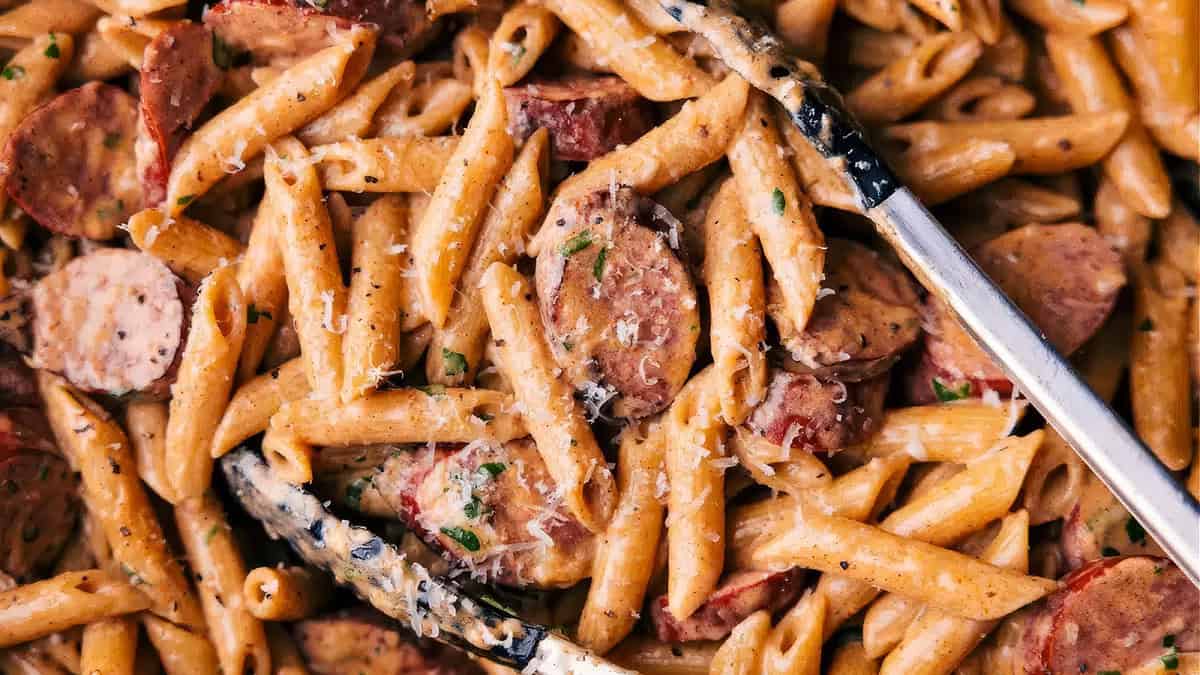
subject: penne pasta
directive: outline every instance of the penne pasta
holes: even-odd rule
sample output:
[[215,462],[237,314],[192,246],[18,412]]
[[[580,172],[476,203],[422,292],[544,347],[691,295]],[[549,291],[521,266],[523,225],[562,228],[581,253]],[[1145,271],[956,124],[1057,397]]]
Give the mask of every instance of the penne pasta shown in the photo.
[[498,83],[492,80],[486,85],[480,104],[442,176],[425,212],[413,229],[412,250],[424,315],[436,329],[445,325],[452,298],[473,244],[486,208],[504,174],[512,164],[514,147],[512,139],[507,132],[508,117],[503,92]]
[[271,654],[272,667],[274,675],[308,675],[309,672],[304,660],[288,631],[276,623],[264,623]]
[[415,67],[412,61],[403,61],[361,85],[346,98],[296,132],[296,136],[307,146],[330,144],[355,138],[366,137],[373,123],[375,114],[388,98],[396,93],[405,91],[410,87],[415,74]]
[[814,204],[824,206],[858,214],[861,210],[857,197],[852,193],[848,183],[843,179],[808,141],[804,139],[800,131],[792,124],[783,111],[779,110],[775,113],[778,127],[783,130],[783,135],[791,152],[793,167],[804,191]]
[[10,647],[65,629],[143,610],[150,606],[150,599],[129,583],[101,570],[93,569],[59,574],[52,578],[20,586],[0,592],[0,647]]
[[203,631],[195,632],[184,629],[170,622],[149,613],[143,613],[140,618],[144,631],[157,652],[163,668],[167,675],[187,675],[191,674],[216,675],[220,673],[218,660],[215,649]]
[[783,616],[767,637],[762,649],[762,672],[766,675],[820,675],[821,645],[823,641],[823,626],[827,608],[827,601],[824,596],[810,590]]
[[1176,270],[1162,266],[1155,266],[1144,270],[1135,277],[1134,329],[1130,344],[1130,389],[1135,429],[1163,464],[1172,470],[1186,469],[1192,458],[1190,430],[1188,355],[1186,349],[1188,299],[1178,290],[1182,285],[1182,275]]
[[241,587],[246,577],[245,565],[219,501],[210,491],[199,496],[186,498],[175,505],[175,520],[194,575],[210,634],[223,673],[254,673],[260,675],[271,673],[270,653],[262,623],[247,610]]
[[835,650],[827,671],[827,675],[876,675],[878,671],[878,665],[876,661],[867,656],[864,647],[861,643],[851,641],[843,644]]
[[90,29],[102,12],[95,5],[79,0],[31,0],[0,14],[0,38],[18,38],[23,48],[25,40],[33,40],[41,35],[51,33],[74,34],[83,33]]
[[613,477],[577,402],[573,398],[567,384],[553,374],[553,359],[540,329],[541,322],[536,305],[530,299],[531,293],[528,281],[515,270],[501,263],[493,263],[481,279],[482,298],[499,360],[498,366],[511,384],[529,425],[529,430],[552,478],[563,496],[563,504],[585,527],[594,532],[603,532],[616,505],[617,497]]
[[245,252],[237,270],[238,285],[242,289],[247,313],[246,330],[238,366],[237,382],[244,383],[255,377],[280,320],[284,318],[287,302],[287,288],[283,265],[279,226],[270,199],[265,195],[255,214]]
[[488,73],[490,32],[477,24],[464,28],[455,38],[452,44],[452,65],[454,77],[465,83],[469,83],[477,100],[483,98],[490,78],[495,78]]
[[310,392],[303,361],[297,358],[250,380],[238,388],[229,402],[214,433],[211,451],[214,458],[222,456],[238,444],[256,434],[266,430],[272,415],[285,403],[306,397]]
[[965,463],[979,457],[1010,432],[1021,418],[1026,403],[1014,399],[1006,405],[991,405],[975,401],[963,401],[893,409],[887,412],[880,427],[863,445],[849,451],[860,451],[869,457],[881,457],[905,452],[918,461]]
[[250,613],[263,621],[295,621],[312,616],[321,610],[330,601],[333,590],[328,578],[306,567],[261,567],[253,569],[246,575],[242,593]]
[[736,625],[714,655],[708,671],[711,675],[754,675],[765,672],[762,667],[764,644],[771,632],[771,615],[765,610],[759,610],[744,619]]
[[1033,111],[1036,105],[1036,97],[1019,84],[1009,82],[1002,78],[994,76],[976,76],[963,79],[929,107],[929,117],[946,121],[967,121],[1010,120],[1024,117]]
[[229,398],[246,325],[246,310],[234,267],[223,267],[216,270],[202,282],[193,307],[188,335],[180,362],[178,378],[172,388],[164,457],[170,496],[177,501],[202,495],[210,484],[213,460],[209,451],[214,432]]
[[[452,77],[443,77],[422,82],[405,91],[394,93],[376,113],[372,135],[382,138],[400,138],[414,136],[432,137],[444,133],[456,124],[473,99],[471,86]],[[436,186],[437,175],[430,182]]]
[[518,2],[506,11],[491,38],[488,53],[487,72],[505,87],[516,84],[530,72],[559,32],[560,23],[551,11],[532,3]]
[[1095,35],[1122,23],[1128,15],[1127,4],[1116,0],[1092,0],[1084,4],[1079,4],[1069,0],[1009,0],[1008,6],[1013,11],[1032,21],[1048,32],[1089,36]]
[[784,0],[775,7],[774,14],[775,24],[780,35],[786,44],[797,52],[800,57],[815,62],[823,61],[826,52],[830,28],[838,3],[834,0],[825,0],[818,2],[809,2],[805,0]]
[[311,482],[313,478],[312,461],[312,448],[288,430],[272,426],[267,429],[262,440],[262,453],[272,471],[288,482],[301,485]]
[[403,137],[345,141],[329,145],[315,146],[312,150],[321,184],[325,189],[359,192],[409,192],[434,191],[460,140],[453,137]]
[[170,216],[158,209],[146,209],[132,216],[127,224],[130,237],[138,248],[160,259],[173,271],[193,284],[197,284],[218,268],[236,262],[242,255],[244,247],[234,239],[210,226],[182,215]]
[[466,261],[457,291],[453,296],[445,325],[433,330],[430,351],[433,357],[426,360],[426,375],[429,382],[458,386],[472,381],[480,366],[487,340],[488,326],[485,314],[470,309],[478,306],[480,299],[480,281],[489,266],[496,262],[511,264],[515,262],[544,211],[545,182],[548,170],[549,154],[549,133],[540,129],[530,137],[499,186],[490,208],[481,225],[474,245]]
[[898,645],[904,637],[906,630],[918,616],[923,608],[922,603],[909,597],[889,593],[881,596],[870,605],[863,618],[862,631],[862,649],[864,657],[874,659],[884,656]]
[[138,624],[135,618],[127,616],[109,618],[84,626],[79,661],[79,671],[91,675],[132,675],[134,671],[138,636]]
[[170,488],[165,464],[166,456],[166,432],[168,424],[168,408],[167,404],[151,401],[133,401],[126,407],[125,426],[133,450],[139,477],[159,496],[169,501]]
[[884,67],[847,94],[846,103],[859,120],[869,124],[898,121],[916,112],[967,75],[982,52],[981,42],[972,32],[943,33],[936,34],[917,45],[912,52]]

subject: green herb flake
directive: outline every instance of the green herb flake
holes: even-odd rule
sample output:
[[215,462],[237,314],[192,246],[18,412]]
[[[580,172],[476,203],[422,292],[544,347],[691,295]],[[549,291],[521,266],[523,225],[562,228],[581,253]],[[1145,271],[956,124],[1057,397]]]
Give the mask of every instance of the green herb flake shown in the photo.
[[195,195],[185,195],[177,198],[177,205],[182,206],[186,206],[194,199]]
[[772,210],[775,215],[783,215],[786,207],[786,200],[783,192],[779,188],[775,188],[772,193]]
[[475,533],[467,529],[456,527],[440,527],[441,533],[452,539],[463,548],[471,552],[476,552],[480,550],[481,546],[479,539]]
[[247,324],[256,324],[261,316],[269,320],[273,319],[272,314],[268,311],[258,310],[254,303],[248,304],[247,313]]
[[605,267],[607,254],[607,247],[603,247],[599,252],[593,266],[593,274],[597,281],[601,281],[602,279]]
[[2,70],[0,70],[0,75],[6,80],[13,80],[23,78],[26,72],[22,66],[16,65],[6,67]]
[[1149,318],[1145,318],[1137,327],[1140,332],[1150,332],[1154,330],[1154,325],[1153,321]]
[[480,601],[496,609],[506,612],[511,615],[516,616],[516,610],[503,604],[498,600],[489,594],[483,593],[476,596]]
[[219,525],[213,525],[205,535],[205,543],[207,544],[211,543],[212,539],[218,534],[219,530]]
[[1112,547],[1104,547],[1102,550],[1102,556],[1107,557],[1113,557],[1121,555],[1120,551]]
[[1106,670],[1102,671],[1098,671],[1097,675],[1121,675],[1121,671],[1115,670]]
[[563,349],[569,352],[573,350],[574,344],[569,340],[563,340],[561,343]]
[[347,505],[355,510],[360,509],[362,493],[371,483],[371,477],[361,477],[354,480],[348,484],[345,490],[345,500]]
[[949,402],[969,398],[971,387],[970,383],[966,382],[956,389],[949,388],[942,384],[937,378],[933,378],[931,382],[936,398],[941,402]]
[[1175,646],[1176,636],[1173,634],[1165,634],[1162,640],[1162,646],[1165,648],[1172,648]]
[[119,145],[121,138],[121,134],[117,133],[109,133],[104,136],[103,145],[109,149],[114,149]]
[[418,390],[426,394],[427,395],[435,397],[445,395],[446,391],[445,385],[439,384],[428,384],[415,387]]
[[494,478],[501,474],[506,469],[506,465],[504,463],[494,462],[482,463],[478,470],[481,474],[486,473],[490,478]]
[[442,348],[442,356],[444,367],[444,374],[447,376],[455,376],[465,374],[468,368],[468,362],[464,355],[446,348]]
[[590,230],[584,230],[584,231],[572,237],[560,246],[560,253],[564,256],[570,256],[587,248],[592,244],[592,240]]
[[471,414],[485,423],[492,421],[495,416],[488,413],[482,412],[475,412]]
[[463,510],[465,516],[469,519],[476,519],[480,514],[482,509],[482,505],[479,499],[473,495],[472,496],[471,500],[465,504]]
[[1161,656],[1160,659],[1165,669],[1173,671],[1178,669],[1179,661],[1178,656],[1172,647],[1172,652]]
[[38,480],[42,481],[46,480],[48,476],[49,468],[47,465],[42,465],[39,470],[38,476]]
[[235,53],[233,49],[230,45],[214,35],[213,39],[212,56],[215,65],[222,70],[227,70],[233,65],[235,58]]
[[1074,3],[1078,5],[1082,6],[1086,5],[1086,0],[1073,0]]
[[1136,519],[1129,517],[1125,524],[1125,530],[1131,543],[1144,545],[1146,542],[1146,531]]
[[44,56],[55,59],[60,58],[61,52],[56,40],[56,35],[50,32],[49,36],[51,44],[44,50]]
[[515,44],[512,53],[512,60],[514,65],[518,64],[525,55],[526,53],[526,49],[524,45],[520,44]]

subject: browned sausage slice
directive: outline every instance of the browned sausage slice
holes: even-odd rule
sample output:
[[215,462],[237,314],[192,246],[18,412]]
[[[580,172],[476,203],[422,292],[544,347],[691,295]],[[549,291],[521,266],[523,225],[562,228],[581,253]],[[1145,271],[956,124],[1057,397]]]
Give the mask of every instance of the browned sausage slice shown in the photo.
[[[1078,224],[1030,225],[1009,232],[976,247],[973,254],[980,266],[1016,303],[1044,333],[1047,339],[1063,354],[1070,354],[1090,338],[1107,319],[1126,280],[1118,252],[1093,228]],[[948,309],[931,297],[923,308],[927,331],[926,354],[939,384],[915,382],[912,387],[917,402],[929,402],[939,397],[937,389],[952,392],[978,396],[986,387],[1005,393],[1011,390],[1003,373],[961,327]]]
[[749,428],[777,445],[787,444],[814,452],[834,452],[863,440],[874,428],[881,418],[888,380],[887,375],[856,383],[833,380],[822,381],[811,375],[775,370],[768,385],[766,397],[755,409],[747,421]]
[[223,73],[214,61],[212,31],[205,25],[180,21],[160,34],[145,48],[140,76],[140,124],[152,142],[145,152],[139,144],[138,163],[148,206],[159,204],[165,196],[171,160],[182,141],[185,132],[196,120],[221,83]]
[[773,613],[791,604],[800,591],[803,576],[795,569],[781,572],[750,571],[736,572],[728,576],[723,582],[689,618],[679,621],[667,609],[667,599],[665,595],[654,599],[651,604],[651,618],[659,641],[675,643],[702,640],[720,640],[725,638],[738,623],[760,609],[768,609]]
[[827,239],[824,289],[804,330],[800,333],[780,308],[781,298],[778,283],[773,277],[768,287],[768,307],[780,334],[780,341],[789,354],[784,366],[792,372],[811,373],[823,377],[834,377],[847,381],[858,381],[879,375],[890,368],[920,335],[919,297],[915,286],[905,270],[863,245],[847,240]]
[[395,623],[373,611],[363,609],[347,611],[297,622],[293,628],[297,645],[312,672],[318,675],[360,675],[364,673],[427,675],[483,675],[481,671],[459,652],[430,640],[417,640],[399,629]]
[[78,480],[62,458],[48,452],[19,451],[6,457],[0,448],[0,570],[22,581],[30,581],[54,561],[73,530],[79,506]]
[[33,450],[41,452],[57,453],[51,430],[47,421],[41,411],[32,407],[12,407],[0,411],[0,459],[24,450]]
[[329,0],[322,9],[318,3],[282,0],[224,0],[205,13],[204,21],[223,42],[237,50],[250,52],[255,63],[289,64],[314,53],[337,42],[342,32],[350,30],[355,24],[368,23],[379,26],[381,42],[404,54],[420,48],[434,29],[425,12],[423,4],[409,0]]
[[612,150],[619,145],[632,143],[654,125],[652,111],[648,102],[619,77],[573,77],[555,81],[543,80],[505,89],[510,133],[521,140],[543,127],[549,130],[553,157],[560,160],[589,161]]
[[465,564],[481,578],[513,586],[567,587],[589,575],[595,538],[555,500],[555,486],[531,440],[519,440],[500,445],[479,441],[461,447],[443,446],[394,453],[373,473],[360,474],[341,484],[334,497],[354,509],[378,493],[394,513],[433,546]]
[[38,405],[40,401],[33,371],[26,365],[17,351],[5,343],[0,343],[0,405]]
[[624,187],[587,193],[561,210],[548,245],[539,254],[536,265],[536,282],[542,319],[555,358],[595,411],[606,398],[616,395],[613,411],[620,417],[639,418],[665,409],[683,385],[694,361],[699,325],[696,291],[685,266],[676,253],[680,240],[680,224],[666,209]]
[[1020,646],[1025,674],[1126,672],[1175,653],[1200,650],[1200,592],[1172,562],[1148,555],[1119,558],[1108,558],[1091,563],[1064,578],[1065,587],[1045,599],[1026,624]]
[[118,225],[142,208],[142,193],[137,173],[134,151],[138,114],[136,99],[120,89],[97,81],[62,94],[27,115],[11,136],[0,158],[0,174],[12,199],[42,226],[65,235],[101,240],[113,238]]
[[104,392],[116,396],[136,392],[165,397],[185,338],[189,296],[188,289],[163,263],[148,254],[106,247],[74,260],[41,280],[33,290],[33,360],[36,367],[58,372],[77,387],[90,392]]

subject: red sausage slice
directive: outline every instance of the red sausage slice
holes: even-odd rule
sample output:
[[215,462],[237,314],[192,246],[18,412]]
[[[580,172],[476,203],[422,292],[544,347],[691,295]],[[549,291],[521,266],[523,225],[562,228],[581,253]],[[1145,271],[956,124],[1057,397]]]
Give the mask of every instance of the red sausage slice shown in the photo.
[[781,343],[790,354],[784,367],[793,372],[808,373],[850,381],[860,381],[886,372],[918,338],[921,331],[918,309],[920,301],[915,285],[905,270],[861,244],[846,240],[827,239],[824,288],[831,292],[818,299],[807,325],[800,333],[783,312],[778,310],[781,301],[779,285],[773,277],[768,287],[768,307],[779,331]]
[[545,127],[550,133],[552,156],[558,160],[589,161],[612,150],[619,145],[632,143],[653,126],[653,112],[648,102],[619,77],[573,77],[555,81],[539,81],[505,89],[509,120],[509,132],[516,137],[524,140],[538,128]]
[[33,371],[24,362],[20,354],[5,343],[0,343],[0,405],[38,405],[40,401]]
[[[1063,354],[1070,354],[1090,338],[1107,319],[1126,280],[1119,255],[1094,228],[1078,224],[1030,225],[1011,231],[975,248],[973,254],[980,266],[1016,303],[1044,333],[1048,340]],[[977,396],[988,387],[1006,393],[1012,389],[1002,372],[963,329],[945,306],[931,297],[925,305],[924,314],[927,329],[926,352],[934,375],[945,390]],[[930,382],[915,382],[912,387],[918,402],[929,402],[938,397],[931,378]]]
[[68,236],[105,240],[116,236],[117,226],[142,208],[142,192],[137,173],[134,151],[138,114],[136,99],[120,89],[97,81],[62,94],[27,115],[11,136],[0,158],[0,174],[12,199],[42,226]]
[[340,33],[349,30],[356,24],[376,24],[380,30],[380,42],[403,54],[418,51],[435,31],[425,12],[423,4],[409,0],[331,0],[322,8],[315,3],[280,0],[226,0],[210,8],[203,19],[220,40],[238,50],[250,52],[254,62],[286,65],[330,46],[340,39]]
[[186,130],[191,127],[220,85],[223,73],[213,59],[213,34],[207,26],[181,21],[159,34],[145,49],[140,77],[140,125],[151,142],[148,147],[138,144],[138,164],[148,206],[159,204],[165,197],[171,160],[183,139]]
[[689,618],[679,621],[667,609],[666,595],[656,598],[651,604],[651,618],[659,641],[675,643],[702,640],[720,640],[725,638],[739,622],[764,607],[773,613],[791,604],[801,590],[802,574],[795,569],[782,572],[747,571],[731,573],[723,582]]
[[1091,563],[1064,578],[1065,587],[1045,599],[1026,624],[1020,647],[1025,674],[1125,672],[1173,653],[1200,650],[1200,590],[1193,586],[1176,566],[1168,560],[1149,556],[1134,556],[1121,558],[1108,558]]
[[53,562],[73,530],[79,505],[78,480],[62,458],[47,452],[20,451],[5,458],[0,450],[0,570],[22,581],[30,581]]
[[785,444],[815,452],[834,452],[863,440],[873,429],[882,415],[888,380],[886,375],[855,383],[834,380],[822,381],[813,376],[775,370],[768,385],[766,397],[755,409],[747,421],[748,427],[777,445]]
[[363,609],[342,612],[297,622],[293,629],[297,645],[311,671],[317,675],[359,675],[363,673],[378,673],[424,675],[482,675],[482,671],[459,652],[430,640],[415,639],[398,628],[396,623],[371,610]]
[[90,392],[102,392],[117,396],[137,391],[154,396],[165,396],[181,353],[186,327],[190,291],[162,262],[147,254],[123,249],[105,248],[76,259],[42,279],[33,290],[33,360],[36,367],[58,372],[77,387]]
[[556,501],[554,484],[532,441],[524,440],[497,445],[479,441],[461,447],[445,446],[393,453],[376,471],[346,485],[338,498],[353,508],[369,487],[379,492],[392,510],[428,543],[466,565],[480,578],[514,586],[563,587],[576,583],[589,574],[595,538]]
[[685,382],[694,361],[699,325],[696,291],[687,270],[675,251],[681,239],[679,223],[666,209],[624,187],[586,194],[561,210],[551,239],[536,259],[536,282],[541,315],[554,356],[566,375],[596,413],[603,402],[615,396],[613,411],[620,417],[640,418],[665,409]]
[[0,411],[0,459],[13,455],[22,450],[32,450],[42,452],[57,453],[51,430],[47,421],[41,411],[32,407],[13,407]]

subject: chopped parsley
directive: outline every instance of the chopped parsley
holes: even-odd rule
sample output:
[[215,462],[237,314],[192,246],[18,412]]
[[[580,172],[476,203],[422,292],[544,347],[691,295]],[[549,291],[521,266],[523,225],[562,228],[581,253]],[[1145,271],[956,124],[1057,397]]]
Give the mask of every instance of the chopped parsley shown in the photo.
[[57,42],[56,35],[53,33],[49,33],[50,44],[44,51],[44,56],[56,59],[60,58],[61,52]]
[[1173,671],[1178,669],[1179,659],[1174,647],[1172,647],[1171,652],[1160,657],[1160,659],[1165,669]]
[[563,340],[561,343],[563,349],[569,352],[573,350],[574,344],[569,340]]
[[7,80],[19,79],[23,77],[26,71],[22,66],[16,65],[10,65],[12,66],[7,66],[2,70],[0,70],[0,76]]
[[607,254],[607,247],[603,247],[599,252],[593,266],[593,274],[597,281],[601,281],[602,279],[605,267]]
[[355,509],[360,509],[362,493],[371,483],[371,477],[361,477],[354,480],[348,484],[345,490],[345,500],[348,506]]
[[476,552],[480,550],[481,546],[480,542],[476,534],[469,530],[457,527],[440,527],[441,533],[452,539],[463,548],[471,552]]
[[1098,671],[1097,675],[1121,675],[1121,671],[1115,670],[1106,670],[1102,671]]
[[1175,646],[1176,635],[1172,634],[1165,634],[1162,640],[1162,646],[1165,648],[1171,648]]
[[1129,517],[1125,524],[1125,530],[1131,543],[1144,545],[1146,541],[1146,531],[1135,518]]
[[416,389],[426,394],[427,395],[435,397],[445,395],[446,391],[445,385],[439,384],[429,384],[425,385],[417,386]]
[[592,240],[590,230],[584,230],[584,231],[570,238],[560,246],[560,253],[564,256],[570,256],[587,248],[592,244]]
[[482,602],[493,607],[494,608],[507,613],[516,617],[516,610],[513,609],[505,605],[489,594],[484,593],[478,595],[477,598]]
[[464,355],[446,348],[442,348],[442,357],[444,365],[444,372],[446,376],[455,376],[465,374],[468,368],[468,362]]
[[1152,320],[1147,317],[1143,321],[1139,323],[1138,327],[1137,327],[1140,332],[1150,332],[1154,330],[1154,324]]
[[119,145],[121,138],[121,134],[117,133],[107,133],[103,140],[103,145],[109,149],[114,149]]
[[960,387],[953,389],[947,387],[940,382],[937,378],[933,378],[931,382],[936,398],[941,402],[949,402],[968,398],[970,395],[971,386],[969,382],[965,382]]
[[512,53],[512,58],[514,65],[519,63],[526,53],[526,49],[524,45],[520,44],[515,44]]
[[775,188],[772,193],[772,210],[775,215],[781,215],[785,212],[786,204],[785,196],[780,188]]
[[480,465],[478,472],[488,474],[490,478],[495,478],[505,470],[507,466],[503,463],[495,462],[488,462]]
[[207,544],[211,543],[212,539],[216,536],[219,530],[219,525],[213,525],[210,529],[205,536],[205,543]]
[[177,205],[182,206],[186,206],[194,199],[195,195],[185,195],[177,198]]
[[1101,552],[1103,557],[1113,557],[1121,555],[1120,551],[1110,546],[1111,547],[1104,547]]
[[269,320],[274,318],[269,311],[258,310],[255,304],[252,303],[247,306],[247,324],[256,324],[261,316]]
[[465,504],[463,510],[465,516],[469,519],[474,519],[478,517],[483,510],[482,502],[475,496],[473,494],[471,500]]

